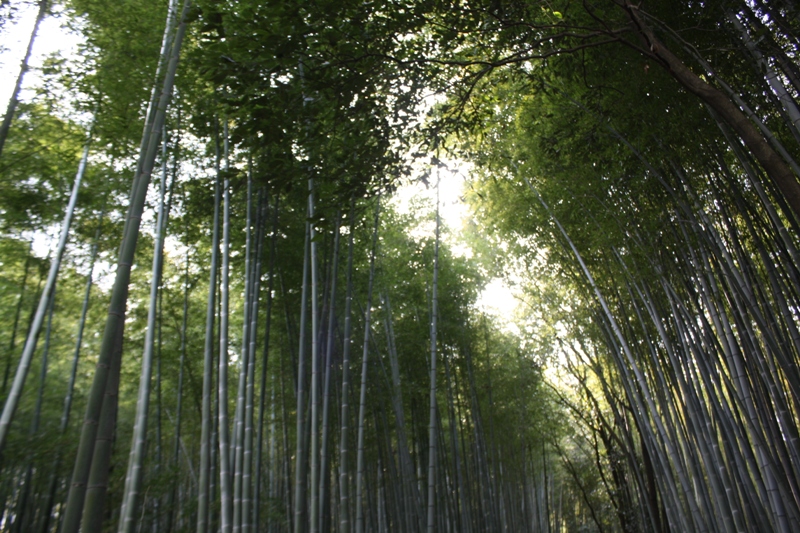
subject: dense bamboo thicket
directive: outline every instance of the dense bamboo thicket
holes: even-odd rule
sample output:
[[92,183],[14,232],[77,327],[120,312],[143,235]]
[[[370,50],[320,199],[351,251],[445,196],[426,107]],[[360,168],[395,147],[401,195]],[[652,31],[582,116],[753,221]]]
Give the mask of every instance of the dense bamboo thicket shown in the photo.
[[[163,0],[12,2],[0,4],[0,33],[7,35],[28,10],[33,26],[19,70],[2,77],[16,80],[0,136],[0,531],[16,532],[448,532],[796,532],[800,525],[800,13],[790,0],[531,2],[509,1],[284,2]],[[41,24],[56,16],[81,39],[80,53],[34,61]],[[501,280],[514,288],[506,314],[486,309]],[[454,182],[469,213],[457,221],[445,216]],[[425,193],[402,201],[411,186]]]

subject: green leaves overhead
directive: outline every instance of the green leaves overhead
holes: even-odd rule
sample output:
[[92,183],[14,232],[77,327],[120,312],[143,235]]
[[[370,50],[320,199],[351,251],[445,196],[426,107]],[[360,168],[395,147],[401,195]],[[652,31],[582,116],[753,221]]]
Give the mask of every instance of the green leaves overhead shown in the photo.
[[[232,135],[235,142],[256,148],[256,159],[275,171],[269,179],[284,187],[302,167],[312,170],[322,181],[337,182],[342,189],[339,196],[345,199],[352,189],[360,195],[373,187],[368,184],[378,176],[398,176],[405,173],[402,157],[410,145],[405,130],[416,118],[421,80],[414,80],[400,59],[393,56],[399,48],[395,35],[409,30],[392,17],[395,11],[383,11],[382,5],[345,2],[308,4],[285,2],[270,6],[258,4],[230,6],[209,2],[200,4],[203,23],[201,30],[202,46],[192,60],[194,67],[210,80],[235,124]],[[286,158],[290,154],[297,160],[296,164]]]
[[165,21],[166,0],[125,0],[111,4],[95,0],[74,0],[68,4],[77,17],[75,29],[83,34],[86,41],[81,51],[82,60],[69,74],[67,89],[84,101],[84,108],[89,112],[97,112],[96,145],[106,147],[112,157],[129,157],[137,147],[143,127],[144,114],[155,70]]
[[85,133],[78,127],[60,119],[53,114],[53,110],[41,105],[20,105],[19,116],[5,147],[3,159],[0,163],[0,195],[3,199],[2,231],[40,230],[59,220],[77,168],[82,145],[85,141]]

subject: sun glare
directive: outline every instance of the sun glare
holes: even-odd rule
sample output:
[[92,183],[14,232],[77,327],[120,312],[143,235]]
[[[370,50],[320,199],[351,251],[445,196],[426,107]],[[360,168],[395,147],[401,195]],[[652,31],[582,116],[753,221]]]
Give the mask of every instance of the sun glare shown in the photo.
[[[464,200],[465,183],[470,171],[470,166],[463,161],[445,160],[443,166],[433,170],[426,180],[419,178],[398,188],[389,203],[401,214],[410,215],[415,207],[421,205],[433,210],[436,205],[436,180],[439,179],[439,202],[441,221],[446,230],[442,232],[442,238],[454,255],[470,259],[474,255],[465,235],[467,221],[471,218],[470,207]],[[518,300],[512,287],[503,278],[493,278],[480,293],[476,302],[476,309],[500,320],[501,328],[513,333],[520,333],[515,323],[515,319]],[[409,236],[416,239],[433,236],[435,229],[434,222],[426,218],[408,229]]]
[[[13,21],[8,21],[2,33],[2,46],[0,46],[0,106],[5,110],[11,97],[19,72],[20,64],[24,56],[37,13],[37,5],[33,3],[29,5],[21,4]],[[75,57],[82,37],[63,28],[62,20],[58,12],[44,18],[39,27],[29,62],[29,68],[24,77],[23,88],[41,86],[41,78],[38,71],[44,63],[45,58],[57,52],[66,57]],[[21,98],[27,100],[26,95]]]

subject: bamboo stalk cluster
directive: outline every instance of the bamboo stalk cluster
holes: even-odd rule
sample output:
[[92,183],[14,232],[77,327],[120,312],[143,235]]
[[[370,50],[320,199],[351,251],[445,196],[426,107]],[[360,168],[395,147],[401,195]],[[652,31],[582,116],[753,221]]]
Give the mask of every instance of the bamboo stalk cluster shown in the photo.
[[[285,153],[300,176],[281,180],[258,158],[260,137],[249,129],[227,86],[214,92],[208,152],[182,167],[180,114],[172,103],[179,62],[194,6],[171,0],[129,198],[103,333],[88,340],[94,276],[103,234],[98,222],[79,296],[69,299],[61,287],[78,279],[74,271],[64,274],[65,254],[90,153],[87,141],[68,200],[57,245],[35,288],[32,252],[25,255],[18,300],[9,306],[10,340],[3,384],[4,406],[0,421],[0,531],[77,531],[319,532],[645,531],[795,531],[800,529],[800,219],[797,206],[800,84],[794,57],[762,42],[777,39],[800,47],[779,18],[748,16],[770,11],[761,1],[724,16],[753,65],[760,89],[749,95],[720,78],[699,50],[684,42],[681,54],[703,67],[702,78],[663,43],[682,41],[631,2],[619,2],[633,33],[648,43],[645,57],[657,61],[698,100],[715,132],[689,151],[657,133],[632,137],[577,85],[541,81],[543,107],[522,98],[489,104],[499,125],[487,132],[486,179],[475,187],[492,195],[482,216],[504,213],[510,242],[539,244],[526,268],[551,271],[531,281],[535,311],[560,315],[530,322],[518,336],[503,333],[473,308],[485,265],[455,256],[443,237],[438,190],[433,219],[433,235],[414,239],[406,229],[416,221],[394,211],[379,191],[386,183],[380,175],[331,178],[319,169],[334,144],[309,142],[319,124],[297,119],[300,140]],[[553,140],[528,144],[525,134],[544,136],[525,116],[543,109],[576,130],[587,126],[588,138],[614,153],[613,166],[547,150]],[[155,199],[150,274],[133,268],[156,164],[162,170]],[[57,357],[61,305],[80,310],[69,357]],[[545,361],[527,352],[538,350],[562,361],[571,382],[546,388]],[[303,114],[318,103],[305,86],[305,58],[298,63]],[[178,234],[187,253],[178,259],[166,243]],[[69,369],[61,390],[54,387],[53,366]],[[80,429],[69,426],[77,405],[86,410]],[[26,342],[15,352],[28,309]],[[89,361],[80,355],[85,344],[98,349]],[[24,387],[31,370],[39,371],[36,386]],[[570,121],[562,104],[581,117]]]

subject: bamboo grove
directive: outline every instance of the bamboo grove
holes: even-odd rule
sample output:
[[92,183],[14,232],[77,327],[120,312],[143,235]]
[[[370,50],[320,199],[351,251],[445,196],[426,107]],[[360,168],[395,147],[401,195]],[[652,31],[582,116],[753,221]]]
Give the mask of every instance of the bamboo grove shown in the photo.
[[[794,0],[651,1],[329,1],[91,0],[12,2],[0,3],[0,35],[5,36],[27,9],[34,25],[15,80],[0,134],[0,532],[454,532],[791,532],[800,529],[800,28]],[[78,51],[29,65],[48,22],[58,18],[80,40]],[[516,316],[488,313],[481,303],[501,279],[516,287]],[[455,179],[470,213],[456,226],[444,220],[440,193]],[[426,184],[427,200],[398,201],[411,182]]]

